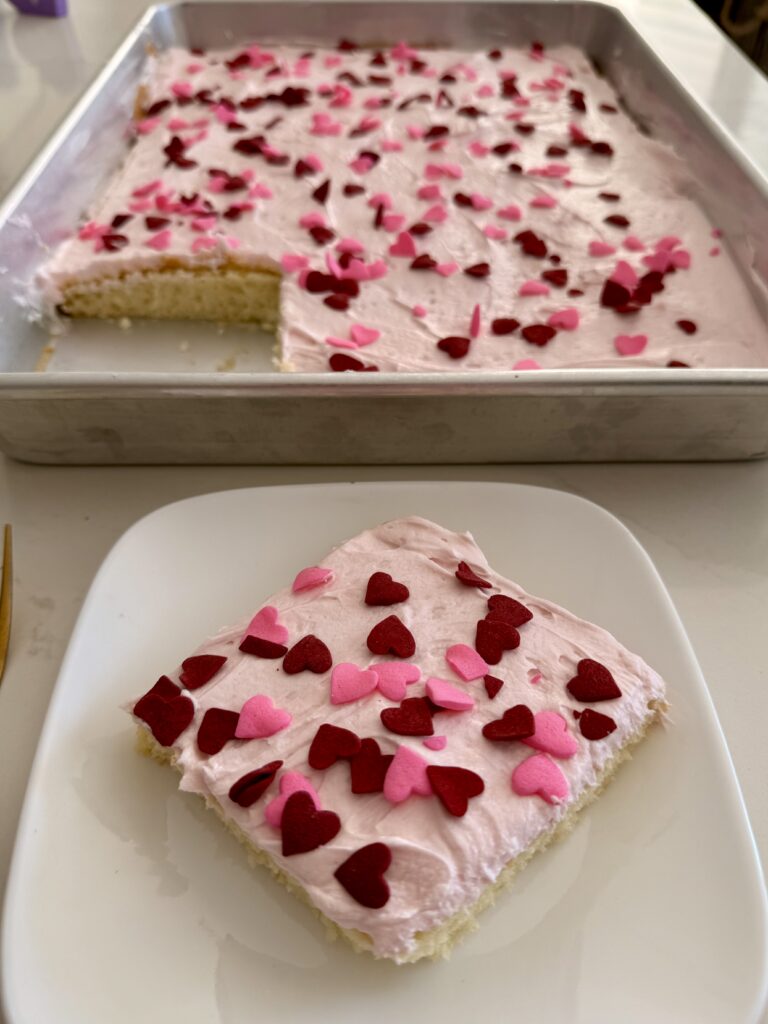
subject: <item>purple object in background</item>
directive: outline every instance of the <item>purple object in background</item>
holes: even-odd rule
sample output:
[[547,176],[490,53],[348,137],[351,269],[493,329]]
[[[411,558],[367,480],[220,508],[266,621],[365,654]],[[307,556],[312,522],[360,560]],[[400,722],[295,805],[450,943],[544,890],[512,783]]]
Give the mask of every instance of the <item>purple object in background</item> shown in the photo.
[[54,17],[62,17],[67,15],[67,0],[10,0],[11,4],[17,8],[20,13],[32,15]]

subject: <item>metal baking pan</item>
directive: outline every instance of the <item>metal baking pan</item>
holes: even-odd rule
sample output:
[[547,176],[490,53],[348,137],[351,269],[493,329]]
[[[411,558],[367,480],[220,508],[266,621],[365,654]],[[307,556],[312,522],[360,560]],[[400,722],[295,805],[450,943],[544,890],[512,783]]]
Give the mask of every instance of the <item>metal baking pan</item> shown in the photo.
[[552,370],[528,372],[425,374],[280,374],[270,369],[270,342],[253,330],[188,323],[136,326],[130,333],[108,323],[76,323],[57,347],[20,301],[40,261],[72,228],[118,162],[147,45],[225,46],[256,39],[332,44],[342,35],[373,41],[407,39],[415,44],[474,46],[571,43],[584,49],[610,79],[643,129],[668,142],[697,170],[701,202],[713,222],[721,225],[764,313],[768,281],[768,184],[711,116],[695,102],[624,17],[613,7],[591,2],[441,2],[411,3],[203,2],[159,5],[149,10],[41,154],[0,213],[0,301],[0,448],[15,458],[42,463],[416,463],[538,461],[749,459],[768,456],[768,370]]

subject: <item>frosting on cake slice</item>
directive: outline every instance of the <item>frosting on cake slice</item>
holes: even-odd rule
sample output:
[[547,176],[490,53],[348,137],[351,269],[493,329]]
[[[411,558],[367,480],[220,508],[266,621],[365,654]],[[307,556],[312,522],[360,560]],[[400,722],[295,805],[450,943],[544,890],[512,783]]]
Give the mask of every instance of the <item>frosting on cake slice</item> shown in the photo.
[[141,748],[178,768],[183,791],[200,794],[253,853],[358,948],[401,962],[443,954],[531,855],[571,824],[577,811],[591,799],[665,706],[662,678],[603,629],[527,592],[492,570],[472,538],[416,517],[389,522],[349,540],[264,602],[250,619],[213,637],[130,708],[140,728]]

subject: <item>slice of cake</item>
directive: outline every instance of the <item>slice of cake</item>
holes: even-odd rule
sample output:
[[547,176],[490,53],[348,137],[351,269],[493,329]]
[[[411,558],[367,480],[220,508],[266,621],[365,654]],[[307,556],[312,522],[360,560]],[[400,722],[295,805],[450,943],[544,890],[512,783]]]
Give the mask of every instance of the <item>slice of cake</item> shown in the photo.
[[736,267],[697,203],[692,175],[670,149],[641,133],[584,54],[572,47],[468,51],[418,48],[402,43],[380,50],[357,48],[346,40],[336,48],[266,45],[203,53],[174,49],[149,57],[133,126],[133,146],[77,233],[56,252],[41,274],[49,304],[72,317],[139,317],[253,321],[279,333],[281,368],[299,371],[433,371],[611,366],[768,366],[767,330]]
[[456,534],[421,518],[404,518],[363,533],[335,549],[320,565],[300,570],[293,583],[269,598],[250,620],[217,634],[131,706],[144,752],[174,765],[181,775],[180,789],[201,795],[251,853],[357,948],[402,963],[443,955],[532,855],[569,827],[666,707],[661,677],[604,630],[524,591],[493,571],[469,534]]

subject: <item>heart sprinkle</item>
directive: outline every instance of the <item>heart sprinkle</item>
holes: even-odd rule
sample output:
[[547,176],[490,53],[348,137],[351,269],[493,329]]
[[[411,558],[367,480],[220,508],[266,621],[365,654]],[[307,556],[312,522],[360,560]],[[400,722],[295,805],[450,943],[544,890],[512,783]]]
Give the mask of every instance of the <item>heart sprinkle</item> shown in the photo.
[[475,648],[487,664],[494,665],[499,663],[505,651],[516,649],[520,643],[520,635],[517,629],[508,621],[501,619],[484,619],[477,622],[476,631]]
[[482,778],[474,772],[464,768],[433,765],[429,765],[426,770],[428,779],[433,790],[450,814],[457,817],[462,817],[467,812],[469,800],[483,792],[485,787]]
[[265,695],[257,695],[248,699],[242,706],[236,728],[235,735],[236,739],[252,739],[267,738],[288,727],[292,720],[291,714],[280,708],[275,707],[270,697]]
[[244,775],[232,785],[228,794],[230,799],[243,808],[249,808],[260,798],[269,787],[274,779],[277,772],[284,763],[280,759],[269,763]]
[[518,628],[522,626],[533,618],[533,613],[522,603],[505,595],[492,595],[488,600],[489,611],[485,617],[489,620],[500,620],[505,621]]
[[278,622],[278,610],[272,606],[266,606],[255,615],[247,628],[246,633],[240,645],[240,650],[246,653],[266,658],[281,658],[286,652],[289,635],[287,629]]
[[476,705],[474,699],[468,694],[447,681],[432,676],[426,683],[426,692],[432,702],[442,708],[454,711],[469,711]]
[[478,653],[466,644],[456,644],[447,649],[445,656],[447,663],[456,674],[466,681],[470,681],[481,678],[488,673],[488,665]]
[[378,677],[376,671],[371,669],[365,670],[360,668],[352,663],[341,663],[334,666],[331,677],[331,703],[338,705],[356,701],[376,690]]
[[591,703],[619,698],[622,693],[610,671],[602,664],[592,659],[582,659],[577,666],[577,675],[569,681],[566,687],[569,693],[577,700],[583,703]]
[[409,598],[409,590],[404,584],[394,581],[388,573],[380,572],[374,572],[368,582],[365,597],[365,604],[371,606],[387,606],[403,602]]
[[513,771],[511,781],[513,791],[520,796],[538,796],[549,804],[559,804],[569,796],[570,790],[568,781],[559,767],[546,754],[538,753],[525,759]]
[[318,810],[310,794],[300,790],[291,794],[284,805],[281,822],[282,844],[282,853],[285,857],[313,851],[331,841],[340,830],[341,824],[339,817],[334,812]]
[[296,593],[317,588],[329,582],[333,579],[333,571],[325,568],[312,566],[304,569],[299,572],[293,582],[292,587],[292,592]]
[[438,751],[444,749],[447,744],[447,737],[443,735],[426,738],[421,743],[430,750]]
[[393,755],[385,755],[381,753],[378,742],[372,738],[363,738],[358,753],[349,758],[351,791],[355,794],[377,793],[382,792],[387,771],[393,759]]
[[464,585],[470,587],[475,587],[483,589],[491,588],[494,584],[476,574],[466,562],[460,561],[455,574],[456,578]]
[[617,726],[613,718],[591,709],[591,707],[577,713],[579,726],[582,736],[591,741],[596,741],[604,738],[614,732]]
[[362,847],[349,856],[334,872],[334,876],[351,897],[359,904],[370,909],[380,909],[388,902],[390,894],[389,886],[384,876],[392,861],[392,855],[389,847],[380,841]]
[[308,755],[308,762],[311,767],[320,770],[325,770],[335,764],[337,760],[350,758],[357,754],[361,747],[361,739],[352,731],[325,723],[320,726],[311,743]]
[[332,656],[326,645],[314,635],[310,634],[302,638],[288,651],[283,660],[283,669],[287,674],[292,675],[307,670],[317,674],[321,674],[329,670],[332,664]]
[[504,685],[504,681],[489,674],[484,677],[484,686],[489,699],[493,700]]
[[432,796],[432,788],[427,775],[428,762],[417,753],[409,748],[401,745],[397,750],[386,774],[383,791],[386,799],[395,804],[403,802],[414,794],[424,796]]
[[541,711],[534,716],[535,730],[532,736],[524,738],[522,742],[531,747],[559,759],[568,759],[578,752],[579,746],[577,741],[568,730],[567,722],[559,713],[552,711]]
[[307,792],[311,797],[316,807],[321,808],[320,798],[309,780],[299,772],[284,772],[280,778],[280,795],[271,800],[265,810],[265,818],[268,824],[274,828],[279,829],[281,824],[283,810],[286,802],[293,793],[299,791]]
[[198,655],[185,659],[182,663],[182,671],[180,675],[180,681],[187,690],[195,690],[204,685],[212,679],[226,662],[228,658],[218,655]]
[[370,666],[377,674],[377,684],[379,692],[387,699],[398,702],[403,700],[406,695],[406,687],[420,679],[421,672],[418,666],[403,662],[381,662]]
[[163,746],[171,746],[190,724],[194,717],[194,704],[190,698],[182,695],[180,690],[166,677],[161,677],[152,689],[138,701],[133,710],[134,715],[147,724],[158,743]]
[[226,743],[235,738],[239,716],[237,712],[219,708],[209,708],[204,715],[197,734],[197,746],[202,753],[210,755],[216,754],[224,747]]
[[520,704],[506,710],[501,719],[489,722],[483,728],[482,733],[484,737],[494,742],[503,741],[523,740],[533,736],[535,729],[535,719],[533,713],[526,705]]
[[387,708],[381,711],[380,716],[383,725],[390,731],[398,735],[409,736],[428,736],[433,734],[434,730],[429,705],[424,697],[405,698],[397,708]]
[[411,633],[397,616],[391,615],[378,623],[370,632],[367,638],[367,646],[372,653],[380,655],[390,654],[400,658],[410,658],[415,652],[415,642]]

